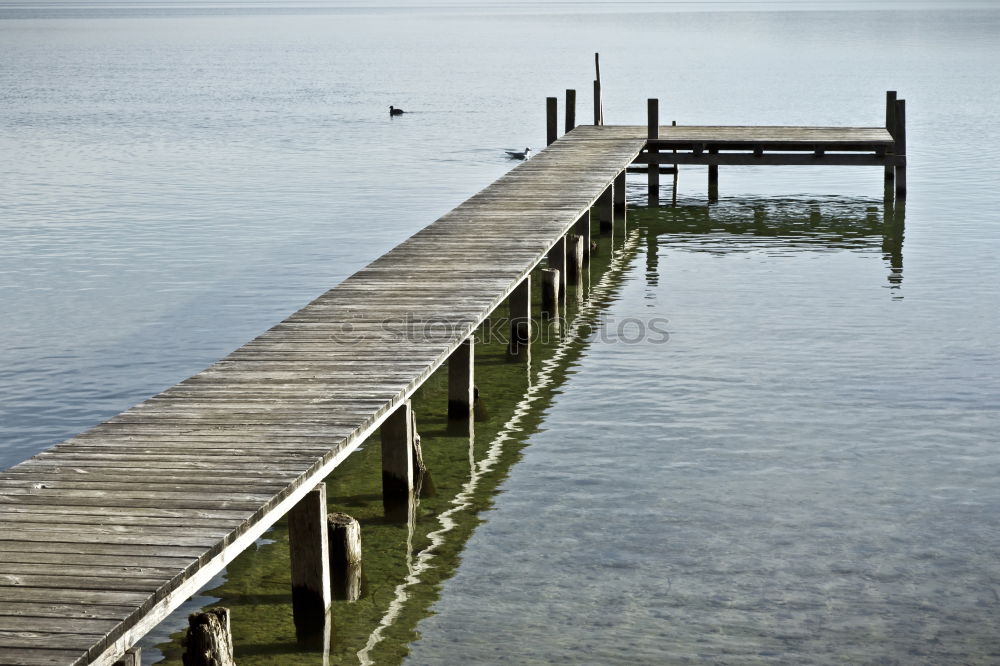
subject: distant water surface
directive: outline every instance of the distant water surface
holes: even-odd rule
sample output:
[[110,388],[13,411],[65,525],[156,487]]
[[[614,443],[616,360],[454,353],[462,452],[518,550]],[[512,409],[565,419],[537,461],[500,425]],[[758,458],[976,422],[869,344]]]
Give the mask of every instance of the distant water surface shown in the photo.
[[[639,248],[607,313],[618,320],[661,316],[670,321],[668,344],[594,342],[580,355],[496,497],[412,645],[410,662],[627,663],[988,663],[999,658],[998,619],[1000,344],[998,188],[1000,13],[982,4],[920,6],[886,2],[870,12],[838,3],[782,12],[770,4],[713,7],[623,3],[359,8],[332,4],[0,3],[0,464],[10,466],[193,374],[315,297],[511,168],[502,150],[544,145],[544,98],[576,87],[587,119],[594,51],[601,51],[607,122],[642,124],[646,97],[659,96],[664,119],[693,124],[882,124],[885,89],[907,98],[910,190],[903,229],[885,229],[882,177],[877,168],[722,168],[720,204],[705,207],[705,170],[682,169],[679,208],[636,217]],[[390,120],[390,103],[412,112]]]

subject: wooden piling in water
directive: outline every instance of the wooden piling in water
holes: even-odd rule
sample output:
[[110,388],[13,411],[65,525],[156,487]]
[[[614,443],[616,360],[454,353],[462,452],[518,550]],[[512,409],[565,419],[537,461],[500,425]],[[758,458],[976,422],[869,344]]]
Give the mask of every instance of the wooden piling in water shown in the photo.
[[593,114],[594,112],[594,119],[593,124],[596,126],[601,125],[601,86],[599,81],[595,79],[593,83],[594,105]]
[[320,483],[302,498],[288,513],[288,526],[291,572],[293,614],[296,626],[308,629],[321,625],[331,603],[327,525],[327,503],[325,483]]
[[613,204],[615,217],[622,221],[626,220],[627,211],[626,190],[626,170],[622,170],[616,177],[614,181]]
[[599,227],[602,234],[613,234],[614,220],[614,183],[612,182],[599,197],[596,203],[598,217]]
[[230,621],[230,612],[228,608],[213,608],[206,611],[192,614],[188,618],[189,626],[185,641],[186,647],[182,659],[184,666],[236,666],[233,656],[233,646]]
[[[650,206],[659,204],[659,165],[658,150],[647,144],[647,154],[648,158],[647,165],[648,202]],[[659,136],[659,110],[658,99],[650,97],[647,101],[647,139],[656,140]]]
[[559,311],[559,303],[561,298],[560,289],[562,279],[560,270],[552,268],[540,270],[541,284],[541,312],[543,316],[550,318],[554,318],[558,317]]
[[895,130],[894,140],[895,159],[903,161],[895,166],[895,186],[896,196],[900,198],[905,197],[907,188],[906,177],[906,139],[905,116],[905,100],[896,100],[895,109],[895,118],[894,118]]
[[122,658],[115,662],[113,666],[141,666],[141,647],[133,647],[126,651]]
[[591,215],[589,209],[580,217],[574,225],[574,229],[577,235],[581,236],[583,247],[583,261],[585,266],[589,262],[591,251]]
[[546,97],[547,139],[547,145],[550,145],[556,141],[558,137],[557,106],[557,97]]
[[565,284],[570,285],[579,286],[581,281],[584,263],[583,237],[578,234],[569,234],[565,237],[566,241],[566,265],[565,263],[566,275]]
[[[886,103],[885,116],[886,128],[895,139],[896,126],[895,128],[895,120],[897,96],[897,91],[886,91]],[[895,178],[895,169],[894,165],[886,165],[884,168],[884,175],[886,183],[892,183]],[[896,151],[892,151],[892,155]]]
[[[708,197],[709,201],[717,201],[719,197],[718,190],[718,164],[710,164],[708,167]],[[708,152],[711,155],[717,155],[720,151],[716,148],[710,148]]]
[[453,420],[464,420],[468,419],[474,405],[474,340],[470,337],[457,347],[448,359],[448,419]]
[[333,598],[348,601],[356,601],[361,597],[362,565],[361,527],[357,520],[348,514],[335,512],[327,515],[327,524],[329,544],[331,585]]
[[516,356],[527,350],[531,339],[531,274],[525,276],[521,282],[511,293],[508,300],[510,315],[510,336],[508,344],[509,353]]
[[553,244],[547,255],[549,268],[556,269],[559,273],[560,281],[558,294],[560,301],[565,298],[566,284],[567,280],[566,269],[566,237],[563,236]]
[[564,132],[567,133],[573,130],[576,125],[576,89],[566,89],[565,117]]
[[411,496],[414,486],[413,463],[413,444],[414,434],[411,402],[407,400],[398,406],[394,412],[384,421],[380,429],[382,461],[382,484],[384,501],[394,503]]

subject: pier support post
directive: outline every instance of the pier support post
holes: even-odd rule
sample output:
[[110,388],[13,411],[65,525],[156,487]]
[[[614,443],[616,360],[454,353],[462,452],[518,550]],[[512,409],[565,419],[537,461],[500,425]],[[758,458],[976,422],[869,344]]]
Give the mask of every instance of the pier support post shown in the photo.
[[188,618],[189,626],[186,638],[186,648],[182,659],[184,666],[235,666],[230,624],[230,612],[228,608],[213,608],[206,611],[192,614]]
[[[714,164],[710,164],[708,167],[708,199],[713,202],[718,200],[719,196],[718,191],[718,165]],[[717,148],[710,148],[708,152],[711,155],[718,155],[719,152]]]
[[617,218],[623,221],[626,220],[627,203],[626,198],[626,170],[624,170],[614,179],[614,189],[613,193],[614,213]]
[[288,512],[288,526],[291,572],[293,614],[296,627],[307,633],[323,626],[326,613],[331,604],[330,590],[326,487],[324,483],[320,483],[308,493]]
[[133,647],[126,651],[122,658],[115,662],[113,666],[141,666],[141,647]]
[[612,182],[599,197],[596,204],[598,212],[598,217],[600,229],[602,234],[606,233],[609,234],[613,233],[614,211],[614,182]]
[[567,281],[566,268],[566,237],[564,236],[557,240],[547,254],[548,263],[549,267],[558,271],[560,280],[558,294],[560,303],[565,297],[566,285]]
[[411,403],[407,400],[399,406],[383,423],[380,429],[381,447],[383,503],[385,515],[391,519],[405,520],[408,516],[410,505],[414,500],[414,420]]
[[895,166],[895,190],[897,198],[905,198],[907,189],[906,178],[906,139],[905,116],[905,100],[897,100],[895,106],[895,159],[902,161]]
[[348,514],[334,512],[327,516],[328,533],[333,597],[339,600],[356,601],[361,597],[362,570],[361,529],[359,522]]
[[467,420],[472,410],[474,401],[474,339],[470,336],[460,344],[450,356],[448,362],[448,419],[453,420]]
[[565,119],[564,132],[567,133],[571,131],[575,128],[576,106],[576,89],[567,89],[566,92]]
[[583,259],[585,265],[589,263],[591,250],[591,215],[589,209],[579,218],[574,227],[576,234],[582,237],[583,249],[584,254]]
[[[649,205],[659,205],[659,167],[658,150],[647,144],[648,165],[647,169],[648,189],[648,199]],[[658,140],[659,114],[658,99],[648,98],[647,103],[648,140]]]
[[546,97],[547,135],[547,145],[550,145],[556,141],[558,137],[557,130],[558,126],[557,119],[557,97]]
[[508,300],[510,313],[510,335],[508,347],[509,353],[514,356],[519,356],[522,352],[527,350],[531,339],[531,274],[525,276],[521,282],[512,292]]
[[559,303],[562,297],[560,293],[560,288],[562,279],[560,270],[553,268],[549,268],[540,270],[541,278],[541,311],[543,315],[549,318],[557,318],[559,314]]
[[[886,129],[895,140],[896,128],[895,114],[896,110],[897,91],[886,91]],[[895,167],[892,165],[886,165],[884,169],[884,178],[887,185],[893,182],[895,178]],[[892,157],[895,152],[890,150],[887,154],[887,157]]]
[[578,234],[570,234],[566,236],[566,279],[564,283],[579,286],[581,282],[584,262],[583,237]]

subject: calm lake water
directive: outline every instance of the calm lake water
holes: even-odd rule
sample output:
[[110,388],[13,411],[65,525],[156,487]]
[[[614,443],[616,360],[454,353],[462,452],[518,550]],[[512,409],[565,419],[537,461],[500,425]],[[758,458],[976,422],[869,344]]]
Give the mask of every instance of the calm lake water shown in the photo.
[[[377,447],[365,447],[330,481],[331,503],[360,517],[366,529],[366,594],[335,608],[332,663],[994,663],[1000,659],[1000,343],[1000,222],[1000,88],[1000,14],[986,3],[840,5],[714,4],[605,3],[363,8],[323,3],[0,3],[0,466],[14,464],[195,373],[323,292],[512,167],[502,150],[544,145],[544,97],[576,87],[586,118],[594,52],[601,51],[607,123],[645,123],[645,98],[659,96],[662,116],[686,124],[882,124],[885,89],[907,98],[910,193],[904,210],[886,210],[879,168],[722,168],[719,203],[707,206],[704,168],[681,168],[678,207],[631,211],[629,235],[595,261],[592,286],[569,313],[580,326],[540,345],[526,369],[484,346],[479,378],[488,407],[472,437],[447,432],[437,408],[442,378],[433,379],[416,402],[435,485],[412,531],[379,522]],[[218,599],[233,610],[239,662],[322,663],[322,650],[296,645],[288,609],[286,536],[280,526],[184,610]],[[179,612],[143,644],[178,664]],[[630,325],[663,319],[670,338],[637,335]],[[390,103],[413,113],[389,120]]]

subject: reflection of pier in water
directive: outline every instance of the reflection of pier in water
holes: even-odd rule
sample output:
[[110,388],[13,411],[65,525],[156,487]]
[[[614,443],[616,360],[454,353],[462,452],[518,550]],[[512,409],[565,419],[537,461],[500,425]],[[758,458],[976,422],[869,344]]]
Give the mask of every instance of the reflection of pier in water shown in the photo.
[[903,298],[897,293],[903,281],[903,247],[905,224],[905,201],[887,196],[883,202],[866,199],[833,198],[814,200],[788,199],[743,199],[720,203],[644,209],[643,220],[647,227],[647,280],[651,286],[658,284],[659,243],[661,238],[668,238],[671,248],[685,251],[724,254],[737,252],[762,251],[777,255],[805,251],[881,251],[889,271],[886,282],[896,298]]

